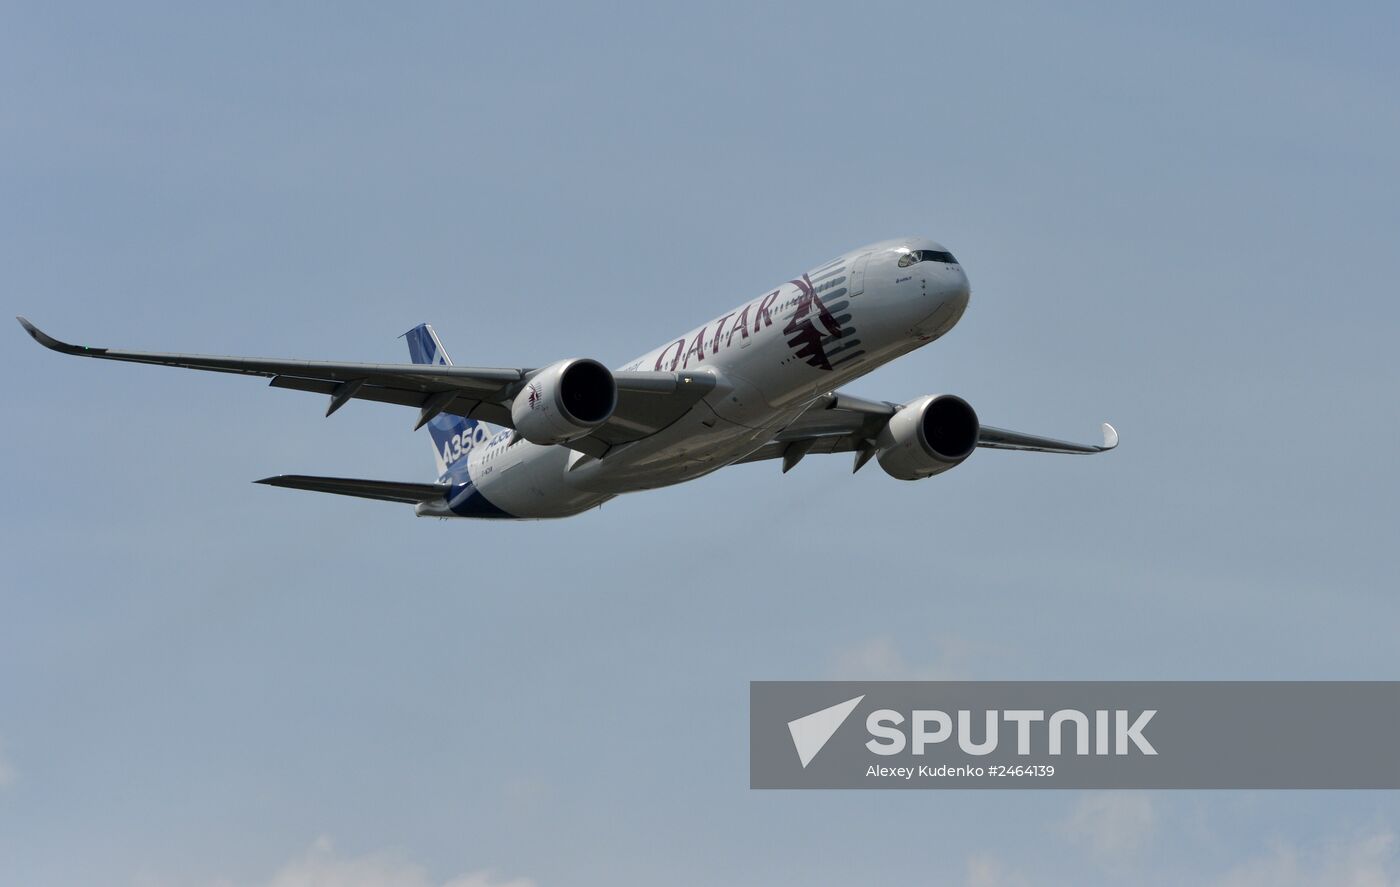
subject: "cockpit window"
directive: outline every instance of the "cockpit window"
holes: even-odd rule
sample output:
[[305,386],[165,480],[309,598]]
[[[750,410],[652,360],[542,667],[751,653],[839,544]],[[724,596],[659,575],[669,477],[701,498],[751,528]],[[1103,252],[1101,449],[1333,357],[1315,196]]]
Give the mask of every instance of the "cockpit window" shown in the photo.
[[898,259],[898,267],[907,267],[919,262],[932,261],[956,265],[957,261],[950,252],[935,250],[917,250],[907,252]]

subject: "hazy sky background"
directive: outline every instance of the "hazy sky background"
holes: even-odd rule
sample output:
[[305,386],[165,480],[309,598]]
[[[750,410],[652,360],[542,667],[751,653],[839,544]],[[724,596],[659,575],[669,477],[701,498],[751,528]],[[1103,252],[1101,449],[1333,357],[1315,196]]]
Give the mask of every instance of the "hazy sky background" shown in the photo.
[[756,792],[747,789],[747,690],[750,679],[957,677],[975,679],[1394,679],[1400,676],[1397,585],[1400,219],[1400,15],[1393,4],[1282,6],[688,5],[151,5],[4,6],[0,21],[0,258],[5,306],[74,341],[136,348],[369,361],[407,360],[400,332],[430,320],[459,364],[516,366],[589,355],[615,365],[855,245],[909,233],[939,238],[963,260],[974,286],[971,308],[949,337],[854,384],[853,393],[889,400],[954,391],[990,424],[1089,441],[1111,419],[1123,447],[1096,459],[982,451],[946,476],[904,484],[838,456],[742,467],[556,523],[420,521],[405,507],[254,486],[248,481],[283,471],[429,481],[433,458],[408,409],[359,402],[324,420],[324,399],[233,377],[74,360],[41,351],[15,326],[0,337],[5,453],[0,504],[0,879],[8,884],[301,885],[969,884],[1400,884],[1400,799],[1394,793]]

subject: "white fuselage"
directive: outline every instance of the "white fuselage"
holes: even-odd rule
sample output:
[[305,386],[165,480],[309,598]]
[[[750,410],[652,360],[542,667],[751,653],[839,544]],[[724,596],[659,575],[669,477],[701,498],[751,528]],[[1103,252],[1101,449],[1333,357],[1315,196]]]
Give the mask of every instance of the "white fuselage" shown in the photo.
[[[470,453],[465,472],[480,495],[513,518],[565,517],[592,508],[619,494],[687,481],[734,462],[763,446],[822,395],[943,335],[959,320],[969,301],[968,279],[960,265],[931,261],[899,267],[899,258],[911,250],[943,250],[938,244],[919,237],[877,243],[848,253],[783,284],[618,368],[622,371],[639,370],[685,371],[712,375],[717,385],[676,422],[641,440],[623,444],[599,460],[562,446],[540,446],[502,432]],[[445,517],[460,516],[449,508],[425,503],[418,513]]]

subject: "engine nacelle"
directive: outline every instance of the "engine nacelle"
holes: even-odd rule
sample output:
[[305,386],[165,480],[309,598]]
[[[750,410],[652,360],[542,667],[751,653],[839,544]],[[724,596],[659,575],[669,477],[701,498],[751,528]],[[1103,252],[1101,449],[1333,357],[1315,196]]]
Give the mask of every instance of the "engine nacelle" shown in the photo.
[[558,362],[540,370],[514,398],[510,409],[515,430],[526,440],[541,445],[562,444],[586,435],[602,424],[612,415],[617,403],[617,386],[611,372],[599,362],[589,359],[572,359]]
[[929,395],[917,399],[904,406],[890,419],[878,440],[877,458],[882,469],[892,477],[903,480],[916,480],[940,473],[959,464],[969,456],[976,447],[980,426],[976,413],[966,401],[953,395]]

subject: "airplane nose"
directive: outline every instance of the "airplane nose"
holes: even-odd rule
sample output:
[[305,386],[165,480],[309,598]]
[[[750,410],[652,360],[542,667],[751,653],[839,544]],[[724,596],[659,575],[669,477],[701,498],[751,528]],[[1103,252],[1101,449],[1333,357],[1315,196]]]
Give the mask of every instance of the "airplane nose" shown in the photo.
[[934,339],[943,335],[955,325],[963,314],[970,300],[970,285],[967,277],[961,266],[954,265],[946,268],[936,281],[930,281],[927,290],[932,299],[931,312],[915,325],[914,332],[919,339]]
[[956,266],[956,279],[949,284],[946,299],[957,306],[957,310],[960,315],[966,307],[970,299],[970,284],[966,274],[961,266]]
[[970,298],[970,285],[964,269],[958,264],[945,264],[930,270],[924,282],[925,291],[933,308],[938,311],[951,309],[960,314],[966,307]]

